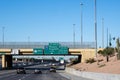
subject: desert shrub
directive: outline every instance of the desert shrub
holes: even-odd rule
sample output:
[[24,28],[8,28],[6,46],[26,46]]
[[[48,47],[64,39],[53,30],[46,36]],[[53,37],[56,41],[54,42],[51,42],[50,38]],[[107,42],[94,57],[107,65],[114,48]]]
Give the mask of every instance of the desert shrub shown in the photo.
[[99,65],[99,68],[106,66],[105,64],[101,64],[103,65]]
[[98,62],[102,62],[103,60],[104,59],[99,59]]
[[100,50],[99,49],[98,54],[102,54],[103,52],[104,51]]
[[93,58],[90,58],[85,61],[87,63],[93,63],[97,61]]

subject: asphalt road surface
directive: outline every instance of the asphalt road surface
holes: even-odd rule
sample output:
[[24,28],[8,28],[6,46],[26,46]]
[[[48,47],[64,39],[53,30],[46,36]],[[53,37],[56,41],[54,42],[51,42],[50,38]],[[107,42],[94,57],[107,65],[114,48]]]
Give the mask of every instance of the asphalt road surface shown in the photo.
[[[47,68],[49,68],[49,66],[40,65],[36,65],[34,66],[26,67],[26,74],[18,74],[17,75],[16,70],[0,70],[0,80],[89,80],[91,79],[87,79],[79,77],[77,78],[76,76],[68,75],[66,75],[70,78],[65,77],[66,74],[64,71],[57,71],[56,73],[52,72],[49,72],[49,70],[42,70],[42,74],[34,74],[34,69],[37,68],[44,68],[42,67]],[[63,74],[64,76],[64,77],[62,76]]]
[[17,75],[16,70],[6,70],[0,71],[0,80],[70,80],[66,78],[61,76],[62,75],[58,74],[60,72],[55,73],[53,72],[49,72],[49,70],[42,70],[42,74],[34,74],[34,69],[39,68],[44,68],[48,69],[49,67],[50,66],[38,65],[34,65],[36,66],[25,67],[26,70],[26,74],[18,74]]
[[0,71],[2,68],[2,64],[0,64]]
[[7,73],[0,74],[0,80],[70,80],[68,79],[63,77],[57,73],[52,73],[46,70],[41,72],[44,72],[41,74],[34,74],[34,71],[32,70],[27,70],[27,74],[16,74],[16,71],[14,71]]
[[[59,71],[56,73],[49,72],[48,70],[41,71],[44,73],[40,74],[34,74],[34,70],[27,70],[27,74],[16,74],[16,71],[15,70],[11,70],[11,71],[6,70],[4,71],[0,71],[0,80],[90,80],[92,79],[88,79],[80,77],[79,77],[72,75],[64,73],[64,70],[63,72],[59,72]],[[67,75],[69,77],[67,78],[62,76],[59,74],[65,75],[63,76]]]

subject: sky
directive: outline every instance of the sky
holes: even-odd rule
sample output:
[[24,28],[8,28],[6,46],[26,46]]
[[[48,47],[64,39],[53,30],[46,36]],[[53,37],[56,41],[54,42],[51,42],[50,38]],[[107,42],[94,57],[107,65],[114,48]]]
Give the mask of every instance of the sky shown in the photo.
[[[28,40],[32,42],[72,42],[73,40],[73,24],[75,24],[75,41],[80,43],[81,39],[81,8],[80,4],[82,1],[83,5],[82,7],[83,17],[83,42],[94,42],[95,40],[94,35],[95,37],[94,20],[94,0],[0,0],[0,42],[2,42],[3,36],[3,27],[5,27],[4,32],[4,38],[5,42],[27,42]],[[106,46],[107,38],[107,27],[109,34],[113,37],[119,38],[120,34],[119,35],[120,30],[120,10],[119,5],[120,7],[120,0],[96,0],[97,2],[97,33],[98,39],[97,37],[98,42],[98,46],[102,46],[102,18],[104,18],[104,46]],[[115,41],[111,40],[113,41],[111,42],[115,44]]]

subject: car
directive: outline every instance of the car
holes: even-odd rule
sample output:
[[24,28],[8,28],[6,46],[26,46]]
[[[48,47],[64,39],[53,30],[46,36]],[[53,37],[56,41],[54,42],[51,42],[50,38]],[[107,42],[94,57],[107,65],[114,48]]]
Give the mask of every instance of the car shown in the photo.
[[50,72],[56,72],[56,68],[55,67],[51,67],[50,70]]
[[44,64],[45,68],[47,65],[48,64]]
[[17,74],[26,74],[26,72],[25,68],[21,67],[17,69]]
[[38,69],[35,69],[34,72],[34,74],[42,74],[42,71]]
[[54,64],[53,62],[52,66],[56,66],[55,62]]

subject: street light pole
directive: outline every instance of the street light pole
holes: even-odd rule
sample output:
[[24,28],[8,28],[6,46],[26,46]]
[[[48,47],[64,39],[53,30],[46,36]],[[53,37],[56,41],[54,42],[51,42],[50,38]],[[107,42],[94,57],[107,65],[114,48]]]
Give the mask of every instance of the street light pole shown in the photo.
[[112,38],[111,40],[111,34],[109,32],[109,47],[111,47],[112,46],[111,42]]
[[104,48],[104,18],[102,18],[102,48]]
[[83,43],[83,14],[82,9],[83,3],[80,3],[81,7],[81,46]]
[[75,24],[73,24],[73,43],[75,49]]
[[107,29],[107,48],[108,46],[108,27]]
[[4,31],[5,27],[2,27],[2,31],[3,35],[2,38],[3,36],[2,40],[3,38],[3,49],[4,47]]
[[95,14],[94,12],[95,16],[95,55],[97,58],[97,21],[96,8],[96,0],[94,0],[95,6],[94,4],[94,8]]

